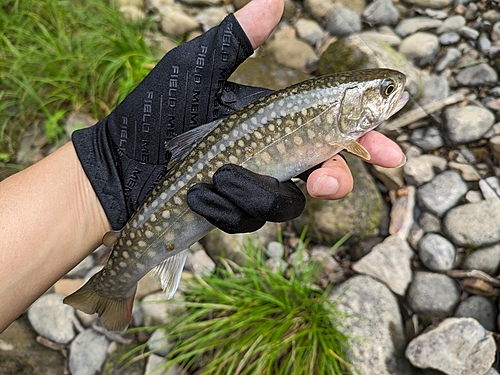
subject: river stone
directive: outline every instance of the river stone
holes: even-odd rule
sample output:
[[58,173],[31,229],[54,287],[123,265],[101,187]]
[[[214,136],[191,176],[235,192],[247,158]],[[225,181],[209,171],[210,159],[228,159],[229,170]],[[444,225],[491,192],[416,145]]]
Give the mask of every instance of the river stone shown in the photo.
[[354,242],[378,233],[381,226],[387,218],[388,214],[386,206],[373,178],[362,161],[358,158],[345,153],[345,155],[354,178],[354,188],[344,199],[336,201],[329,201],[310,197],[303,186],[303,190],[306,196],[306,206],[303,213],[293,221],[294,227],[299,234],[306,225],[309,229],[308,237],[317,244],[331,245],[348,233],[351,235],[350,241]]
[[412,18],[407,18],[400,21],[394,31],[401,37],[405,37],[418,31],[424,30],[433,29],[440,27],[443,21],[435,19],[428,17],[416,17]]
[[368,276],[360,275],[351,278],[333,289],[329,298],[343,314],[347,314],[342,319],[342,325],[337,327],[350,337],[349,344],[352,350],[351,359],[357,371],[362,374],[379,375],[390,375],[399,374],[412,375],[413,371],[403,355],[406,344],[398,302],[396,298],[385,285]]
[[436,233],[427,233],[420,241],[418,246],[419,248],[419,257],[422,262],[429,270],[439,272],[444,272],[452,269],[456,256],[456,252],[453,244],[444,237]]
[[461,268],[471,270],[480,270],[490,275],[494,276],[498,273],[500,262],[500,243],[492,246],[479,249],[472,251],[465,259],[462,264]]
[[307,42],[294,38],[282,38],[278,39],[275,39],[266,44],[264,48],[266,52],[270,54],[278,63],[290,68],[300,70],[304,70],[308,62],[311,59],[316,57],[314,50]]
[[440,317],[450,315],[459,301],[460,295],[460,290],[456,281],[446,275],[429,272],[419,271],[415,272],[413,281],[409,288],[407,299],[410,307],[414,313],[430,318],[435,317]]
[[478,248],[500,242],[500,226],[497,224],[500,223],[500,199],[491,199],[475,203],[470,203],[459,206],[452,209],[448,212],[443,221],[445,231],[453,243],[459,246]]
[[168,339],[168,331],[162,328],[159,328],[154,331],[150,337],[148,341],[148,349],[152,351],[156,354],[164,357],[172,350],[174,345],[173,341]]
[[167,362],[165,358],[155,354],[152,354],[148,356],[145,372],[144,371],[144,375],[180,375],[186,373],[179,366],[175,364],[166,370],[163,369]]
[[330,44],[320,57],[318,68],[318,73],[322,75],[327,74],[344,71],[375,68],[389,68],[401,71],[405,73],[407,80],[405,89],[413,96],[417,96],[423,81],[420,72],[399,52],[389,45],[381,41],[376,38],[372,38],[367,35],[354,34],[344,38],[340,38],[335,42]]
[[464,17],[460,15],[454,15],[449,17],[448,17],[444,20],[443,21],[441,25],[436,31],[439,35],[440,34],[448,32],[456,31],[461,27],[466,25],[466,21]]
[[174,37],[181,38],[185,36],[188,33],[195,30],[199,28],[198,22],[192,17],[185,13],[181,7],[175,4],[176,5],[168,5],[162,6],[159,10],[161,17],[161,28],[165,33]]
[[340,6],[336,6],[327,14],[325,28],[330,34],[335,36],[342,37],[361,31],[361,22],[360,18],[358,14],[352,10],[348,8]]
[[417,189],[417,195],[418,201],[422,208],[423,208],[438,216],[442,216],[444,213],[457,204],[467,191],[467,186],[457,171],[444,171],[436,176],[432,181],[422,186]]
[[381,243],[375,246],[372,251],[355,263],[352,268],[355,272],[370,276],[382,282],[394,292],[398,295],[403,296],[412,279],[411,260],[414,253],[406,241],[396,234],[388,237]]
[[324,33],[323,29],[321,27],[317,22],[313,20],[309,20],[300,18],[294,25],[294,26],[298,33],[299,37],[307,41],[310,45],[315,46],[318,41],[320,40]]
[[475,319],[469,318],[448,318],[440,323],[436,328],[420,335],[411,341],[406,350],[406,356],[414,366],[421,368],[432,368],[451,375],[483,375],[490,369],[495,359],[496,348],[495,341]]
[[69,366],[72,375],[93,375],[100,371],[107,356],[107,351],[109,344],[108,340],[104,337],[91,329],[88,329],[77,335],[77,336],[70,345]]
[[497,321],[497,309],[495,305],[491,300],[484,296],[478,295],[472,295],[459,304],[455,312],[455,317],[468,317],[476,319],[486,330],[492,331],[496,331]]
[[439,50],[439,42],[438,37],[433,34],[426,32],[417,32],[404,39],[399,47],[399,51],[407,58],[415,63],[419,67],[427,66],[436,56]]
[[365,21],[371,25],[391,25],[396,24],[399,20],[399,12],[398,8],[394,5],[392,0],[373,0],[364,10],[362,14]]
[[427,126],[429,127],[415,129],[411,134],[410,139],[411,142],[422,149],[424,151],[430,151],[435,150],[443,146],[444,142],[439,130],[432,126]]
[[441,72],[447,68],[451,67],[459,60],[462,55],[460,51],[456,48],[449,48],[434,66],[434,70],[439,73],[440,72]]
[[454,0],[405,0],[405,3],[425,8],[441,9],[451,5],[454,3]]
[[495,117],[491,111],[482,107],[472,105],[468,105],[463,107],[454,107],[448,108],[444,111],[445,121],[445,128],[452,142],[456,144],[461,144],[479,140],[493,125],[495,121]]
[[47,338],[52,341],[63,344],[70,342],[75,336],[72,322],[75,316],[73,307],[62,303],[64,296],[54,293],[50,293],[42,296],[32,304],[28,311],[28,317],[34,329],[42,336]]
[[168,299],[166,294],[163,292],[158,292],[147,296],[142,299],[140,305],[144,315],[144,324],[148,326],[163,324],[167,324],[171,322],[174,316],[176,316],[182,312],[183,308],[183,298],[180,292],[178,290],[172,299]]
[[492,85],[496,84],[498,79],[498,74],[492,67],[485,63],[481,63],[476,65],[464,68],[459,71],[456,76],[457,83],[464,86],[471,86]]

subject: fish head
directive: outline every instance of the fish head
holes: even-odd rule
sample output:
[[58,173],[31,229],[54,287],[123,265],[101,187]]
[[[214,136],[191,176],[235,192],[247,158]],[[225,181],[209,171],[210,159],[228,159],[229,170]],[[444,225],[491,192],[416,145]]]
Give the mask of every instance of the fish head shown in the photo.
[[339,125],[340,132],[348,139],[356,139],[373,129],[404,107],[409,98],[409,94],[404,90],[406,81],[406,76],[402,73],[398,71],[389,69],[368,69],[366,70],[350,72],[352,76],[344,86],[344,90],[341,97],[337,120]]

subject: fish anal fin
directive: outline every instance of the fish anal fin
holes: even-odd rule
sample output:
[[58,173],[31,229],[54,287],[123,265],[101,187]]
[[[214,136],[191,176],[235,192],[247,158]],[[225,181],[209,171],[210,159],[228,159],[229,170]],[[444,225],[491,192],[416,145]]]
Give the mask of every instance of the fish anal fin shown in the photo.
[[88,314],[92,314],[97,313],[100,317],[102,323],[105,328],[110,331],[122,331],[126,329],[131,321],[134,298],[136,290],[136,285],[122,297],[111,297],[100,294],[95,287],[96,280],[94,276],[84,285],[78,290],[72,294],[64,298],[63,302]]
[[350,140],[352,141],[332,142],[328,143],[333,146],[342,148],[349,152],[350,153],[359,157],[365,160],[370,160],[371,156],[364,146],[363,146],[358,142],[354,140]]
[[121,234],[121,231],[108,231],[103,237],[102,242],[105,246],[110,247],[114,246],[118,241],[119,238]]
[[172,298],[178,288],[182,273],[183,268],[187,258],[188,252],[187,250],[183,250],[175,255],[168,258],[156,266],[153,270],[152,276],[158,280],[161,284],[162,288],[167,295],[168,298]]

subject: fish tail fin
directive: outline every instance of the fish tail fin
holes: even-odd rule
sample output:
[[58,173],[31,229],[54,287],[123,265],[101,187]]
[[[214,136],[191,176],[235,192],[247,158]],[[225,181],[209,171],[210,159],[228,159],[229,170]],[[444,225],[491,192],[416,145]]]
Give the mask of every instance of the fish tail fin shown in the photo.
[[93,276],[89,281],[78,290],[65,298],[62,302],[89,314],[97,313],[100,317],[102,323],[105,328],[110,331],[122,331],[127,328],[131,320],[134,298],[136,290],[136,284],[125,296],[113,297],[101,294],[95,286],[97,282]]

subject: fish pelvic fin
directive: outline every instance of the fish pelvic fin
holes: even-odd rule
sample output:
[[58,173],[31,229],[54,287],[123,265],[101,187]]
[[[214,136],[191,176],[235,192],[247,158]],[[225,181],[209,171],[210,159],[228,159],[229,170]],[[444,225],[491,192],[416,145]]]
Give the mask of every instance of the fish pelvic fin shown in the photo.
[[350,153],[355,155],[365,160],[369,160],[371,159],[371,155],[369,153],[359,142],[352,140],[353,141],[331,142],[329,144],[336,147],[340,147],[344,149]]
[[98,290],[95,286],[97,282],[94,276],[84,285],[78,290],[72,294],[64,298],[63,302],[88,314],[98,314],[104,327],[110,331],[122,331],[127,328],[131,320],[134,298],[137,286],[135,285],[126,296],[115,298],[100,294]]
[[161,284],[162,288],[167,295],[168,298],[172,298],[178,288],[180,281],[182,273],[188,254],[188,250],[183,250],[175,255],[168,258],[156,266],[153,270],[152,276],[158,280]]

